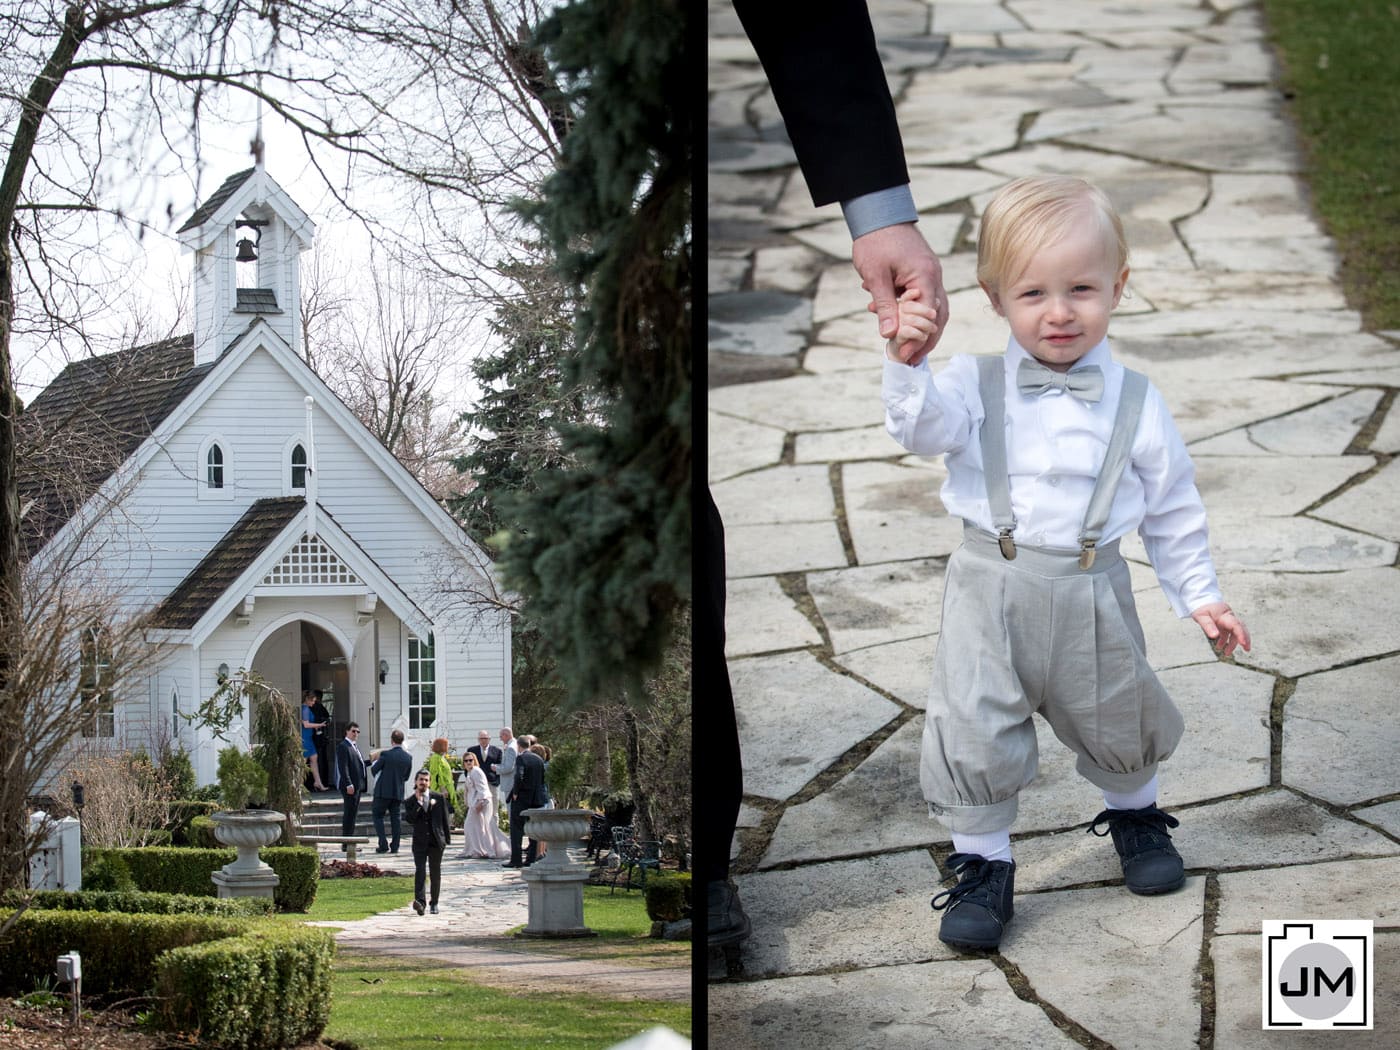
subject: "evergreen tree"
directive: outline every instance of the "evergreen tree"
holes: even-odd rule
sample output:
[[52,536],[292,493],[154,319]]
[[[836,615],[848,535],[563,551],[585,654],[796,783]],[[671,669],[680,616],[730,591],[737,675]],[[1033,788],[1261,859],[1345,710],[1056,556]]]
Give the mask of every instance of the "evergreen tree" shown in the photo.
[[545,182],[541,199],[521,206],[543,235],[563,280],[583,294],[573,333],[574,352],[564,357],[564,389],[585,394],[598,412],[582,424],[555,422],[565,460],[536,473],[533,484],[501,498],[499,510],[512,529],[499,559],[506,582],[529,598],[525,615],[537,626],[573,703],[589,703],[622,691],[645,703],[644,680],[659,668],[690,586],[690,130],[685,103],[690,93],[684,52],[685,20],[680,0],[580,0],[559,9],[539,28],[538,37],[574,116],[557,171]]
[[588,405],[584,390],[565,386],[565,368],[574,348],[572,327],[575,304],[564,284],[546,263],[514,262],[501,271],[516,284],[520,292],[498,306],[490,324],[501,350],[474,360],[470,372],[483,392],[475,407],[460,417],[470,436],[470,452],[453,460],[453,467],[469,479],[470,490],[449,503],[453,513],[474,538],[483,543],[515,524],[502,515],[500,500],[508,494],[533,491],[536,478],[545,472],[564,468],[569,462],[558,431],[561,426],[583,422]]

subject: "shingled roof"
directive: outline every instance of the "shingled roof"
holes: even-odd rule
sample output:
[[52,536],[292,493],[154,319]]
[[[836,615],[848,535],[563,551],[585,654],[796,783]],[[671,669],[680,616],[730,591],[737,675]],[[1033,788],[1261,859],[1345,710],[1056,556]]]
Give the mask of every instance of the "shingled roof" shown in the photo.
[[201,204],[179,229],[178,234],[201,225],[211,217],[243,184],[255,172],[256,168],[250,168],[230,176],[202,205]]
[[152,625],[159,628],[187,629],[192,627],[258,557],[307,504],[304,497],[261,498],[254,503],[154,612]]
[[22,537],[27,555],[41,548],[192,391],[213,365],[194,366],[193,337],[188,335],[71,363],[39,394],[20,416],[18,488],[22,514]]

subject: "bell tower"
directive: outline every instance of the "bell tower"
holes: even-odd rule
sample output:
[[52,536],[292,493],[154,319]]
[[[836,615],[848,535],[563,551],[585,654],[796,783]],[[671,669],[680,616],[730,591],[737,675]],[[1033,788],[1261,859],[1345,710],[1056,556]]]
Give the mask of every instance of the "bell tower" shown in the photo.
[[308,216],[265,171],[260,159],[255,166],[229,177],[182,225],[177,233],[184,248],[194,252],[195,365],[216,361],[226,347],[255,320],[262,317],[294,350],[300,354],[299,281],[299,255],[311,246],[315,228]]

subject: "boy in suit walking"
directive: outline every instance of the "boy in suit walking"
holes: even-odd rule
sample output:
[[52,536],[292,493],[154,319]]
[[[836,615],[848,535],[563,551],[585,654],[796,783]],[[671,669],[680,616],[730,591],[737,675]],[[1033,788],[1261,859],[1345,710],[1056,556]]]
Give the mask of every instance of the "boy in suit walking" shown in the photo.
[[[403,731],[395,729],[391,734],[392,747],[380,753],[371,766],[371,770],[376,776],[373,792],[372,817],[378,840],[377,853],[398,853],[401,835],[401,808],[404,796],[404,785],[412,771],[412,758],[402,747],[404,736]],[[386,813],[391,817],[392,847],[385,835],[384,818]]]
[[413,907],[419,916],[424,914],[425,866],[430,876],[430,908],[432,914],[437,914],[441,883],[441,859],[451,837],[448,815],[450,807],[444,794],[429,791],[430,773],[424,768],[416,774],[413,794],[404,803],[404,816],[412,828],[412,849],[415,867],[415,892]]

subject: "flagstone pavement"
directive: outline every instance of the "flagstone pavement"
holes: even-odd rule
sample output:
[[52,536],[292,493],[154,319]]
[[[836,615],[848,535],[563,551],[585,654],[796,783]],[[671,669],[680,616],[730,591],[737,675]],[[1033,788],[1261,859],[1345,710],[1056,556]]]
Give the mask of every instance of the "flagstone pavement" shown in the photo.
[[[938,630],[942,573],[960,532],[939,505],[942,462],[905,455],[882,430],[879,341],[853,269],[839,208],[812,209],[758,65],[727,3],[709,4],[709,482],[728,531],[728,661],[738,709],[746,789],[733,871],[755,929],[733,972],[712,952],[708,1008],[713,1047],[981,1047],[1208,1048],[1400,1046],[1400,572],[1400,409],[1400,333],[1367,331],[1337,285],[1337,251],[1312,212],[1257,4],[1230,0],[871,1],[901,124],[923,231],[944,262],[953,319],[932,363],[956,352],[999,353],[1006,336],[973,279],[977,215],[991,194],[1011,178],[1034,172],[1075,172],[1102,184],[1123,210],[1132,254],[1129,291],[1109,333],[1120,361],[1147,372],[1163,392],[1195,457],[1224,594],[1253,630],[1255,650],[1217,661],[1193,625],[1173,618],[1136,537],[1125,541],[1151,659],[1186,715],[1187,735],[1162,772],[1162,804],[1182,820],[1175,837],[1189,868],[1185,889],[1156,899],[1128,895],[1110,843],[1083,833],[1102,801],[1042,725],[1040,778],[1024,794],[1013,841],[1018,862],[1016,916],[998,954],[960,957],[938,942],[930,902],[951,843],[921,802],[917,766],[924,700]],[[1337,918],[1375,922],[1375,1030],[1346,1033],[1261,1031],[1261,921]]]

